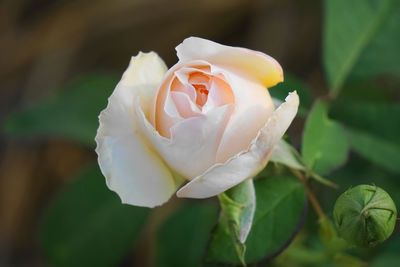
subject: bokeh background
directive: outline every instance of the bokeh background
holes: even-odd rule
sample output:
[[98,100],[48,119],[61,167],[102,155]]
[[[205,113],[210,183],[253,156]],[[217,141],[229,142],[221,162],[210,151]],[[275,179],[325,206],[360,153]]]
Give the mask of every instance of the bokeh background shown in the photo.
[[[89,218],[85,213],[66,222],[62,214],[60,220],[43,225],[50,208],[66,186],[77,181],[76,174],[91,165],[96,157],[91,139],[97,126],[96,113],[107,105],[105,101],[132,57],[140,51],[156,51],[170,67],[177,61],[174,47],[188,36],[198,36],[225,44],[245,47],[264,52],[276,58],[288,75],[301,82],[296,84],[305,86],[311,102],[321,96],[329,99],[329,89],[333,84],[327,76],[324,60],[326,1],[264,0],[206,0],[202,1],[164,0],[67,1],[63,0],[3,0],[0,4],[0,120],[2,127],[0,138],[0,266],[31,266],[64,265],[57,260],[63,256],[49,256],[48,247],[55,232],[71,234],[64,224],[79,226],[86,219],[102,222],[103,217]],[[379,185],[388,186],[395,199],[400,199],[399,171],[399,154],[394,153],[399,146],[399,78],[400,62],[394,63],[399,57],[398,15],[390,24],[391,29],[380,42],[388,48],[369,53],[365,65],[372,65],[379,71],[363,70],[343,84],[344,88],[359,88],[340,95],[343,104],[358,98],[389,107],[383,113],[375,112],[373,121],[359,127],[372,131],[374,123],[384,123],[387,127],[382,131],[374,131],[385,141],[390,140],[397,145],[392,150],[391,164],[382,163],[382,158],[369,161],[361,156],[351,154],[348,164],[355,167],[338,171],[329,176],[343,187],[360,182],[374,182]],[[170,212],[180,205],[180,200],[174,199],[151,215],[151,220],[137,238],[131,242],[112,265],[123,266],[154,266],[154,237],[157,227]],[[74,207],[103,205],[95,200],[113,192],[107,190],[102,180],[97,191],[83,200],[66,197],[61,205],[66,205],[64,211],[74,210]],[[305,113],[295,121],[289,133],[293,145],[300,149]],[[339,192],[332,192],[328,192],[322,199],[327,213],[331,212],[334,198]],[[112,221],[104,220],[113,231],[118,231]],[[98,226],[81,228],[85,235]],[[348,115],[336,112],[344,123]],[[96,99],[105,99],[92,104],[90,93]],[[73,118],[82,118],[83,123],[77,123]],[[85,118],[94,118],[87,126]],[[330,45],[335,47],[335,40],[329,40]],[[357,178],[352,182],[347,178],[353,176]],[[50,101],[61,97],[65,100]],[[138,214],[125,220],[135,219]],[[357,7],[349,5],[347,10]],[[303,88],[292,88],[302,92]],[[112,194],[114,202],[119,200]],[[373,153],[372,149],[363,154]],[[82,196],[75,192],[72,196]],[[81,114],[88,109],[88,114]]]

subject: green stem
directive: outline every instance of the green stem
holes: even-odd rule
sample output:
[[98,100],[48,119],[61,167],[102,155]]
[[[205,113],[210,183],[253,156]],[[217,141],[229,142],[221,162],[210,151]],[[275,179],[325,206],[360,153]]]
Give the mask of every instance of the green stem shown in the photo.
[[298,170],[291,169],[292,173],[303,183],[306,189],[308,198],[310,201],[314,209],[318,216],[320,221],[325,220],[326,216],[322,209],[320,204],[319,203],[317,198],[314,193],[310,187],[307,182],[307,179],[303,176],[301,172],[297,171]]

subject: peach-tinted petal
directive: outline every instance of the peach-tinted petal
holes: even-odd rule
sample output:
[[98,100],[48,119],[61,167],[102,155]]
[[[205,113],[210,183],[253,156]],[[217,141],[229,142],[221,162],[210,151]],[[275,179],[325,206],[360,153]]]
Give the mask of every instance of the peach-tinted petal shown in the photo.
[[294,92],[289,94],[285,102],[273,113],[250,146],[248,150],[240,153],[236,155],[223,164],[216,164],[201,175],[192,180],[180,189],[177,193],[177,197],[200,198],[205,198],[214,196],[224,191],[257,174],[266,164],[274,146],[280,139],[294,118],[297,112],[299,101],[298,95]]
[[258,81],[251,77],[246,77],[246,75],[237,71],[235,73],[232,69],[226,68],[222,69],[217,67],[213,67],[213,71],[222,73],[232,90],[235,102],[235,109],[231,116],[223,135],[217,154],[217,162],[224,162],[240,151],[247,149],[250,143],[267,121],[268,117],[272,114],[274,107],[270,96],[268,90],[263,87]]
[[172,83],[171,86],[171,92],[178,92],[185,93],[190,99],[194,104],[196,97],[196,93],[194,87],[190,86],[186,86],[177,78],[175,78]]
[[196,37],[191,37],[184,40],[181,44],[176,47],[178,57],[180,61],[184,62],[194,60],[202,60],[209,61],[211,64],[234,67],[252,75],[259,80],[262,84],[268,88],[273,86],[283,81],[283,72],[281,67],[275,59],[265,54],[247,49],[238,47],[225,46],[208,40]]
[[196,117],[183,120],[175,125],[171,130],[171,138],[169,139],[160,135],[146,119],[143,113],[140,109],[136,110],[139,118],[139,122],[143,132],[170,167],[185,178],[190,180],[203,172],[214,164],[216,152],[221,136],[233,107],[232,105],[225,105],[214,109],[206,114]]
[[222,78],[217,76],[213,76],[210,80],[210,86],[209,90],[208,99],[204,106],[202,110],[205,112],[217,106],[220,106],[228,104],[234,103],[235,98],[232,89],[228,83]]
[[194,84],[207,85],[209,81],[210,77],[210,75],[207,75],[201,72],[196,72],[198,71],[190,73],[188,78],[188,82]]
[[176,105],[171,96],[170,92],[171,88],[172,81],[172,77],[168,80],[163,82],[163,83],[160,87],[159,95],[157,97],[155,109],[155,127],[160,134],[165,137],[170,138],[170,128],[177,123],[182,120],[182,118],[178,111]]
[[[136,57],[132,58],[131,62],[122,79],[110,97],[107,107],[101,113],[99,117],[100,125],[95,139],[97,144],[96,151],[100,168],[105,177],[108,187],[119,195],[123,203],[140,206],[153,207],[161,204],[168,200],[180,184],[174,178],[169,168],[141,134],[137,124],[135,108],[141,109],[144,117],[151,99],[156,91],[165,70],[165,66],[155,53],[145,54],[141,53]],[[142,101],[135,103],[134,98],[139,97]]]
[[174,101],[177,107],[179,113],[181,117],[185,118],[196,117],[201,115],[201,111],[199,109],[196,104],[193,103],[187,94],[181,92],[177,92],[173,91],[172,93],[171,91],[171,97]]

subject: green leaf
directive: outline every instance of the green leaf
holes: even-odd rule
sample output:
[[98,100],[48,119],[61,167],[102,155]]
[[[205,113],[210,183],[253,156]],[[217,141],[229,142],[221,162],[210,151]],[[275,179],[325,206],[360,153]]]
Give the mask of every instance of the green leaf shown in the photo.
[[[396,83],[388,83],[382,84],[382,81],[377,80],[373,81],[369,80],[349,80],[343,87],[340,93],[335,101],[333,108],[334,108],[339,104],[346,104],[343,102],[347,102],[350,106],[354,103],[364,102],[383,103],[396,103],[398,90]],[[387,79],[386,82],[390,82]]]
[[307,119],[304,130],[302,144],[302,155],[307,166],[317,173],[322,175],[331,171],[341,165],[346,161],[348,152],[348,143],[346,135],[340,124],[328,118],[327,111],[328,113],[328,106],[326,102],[317,102],[311,112]]
[[340,121],[348,127],[374,135],[394,144],[400,145],[399,133],[400,131],[400,117],[393,114],[400,114],[400,104],[377,103],[370,101],[368,102],[344,101],[332,107],[330,114],[332,117]]
[[392,0],[390,8],[386,14],[384,20],[375,36],[361,55],[351,74],[355,77],[362,78],[384,74],[389,74],[393,75],[397,78],[400,78],[400,53],[396,52],[400,46],[400,2],[396,0]]
[[67,185],[50,207],[45,215],[41,230],[41,245],[50,266],[113,266],[118,264],[132,247],[142,228],[147,217],[149,209],[123,205],[116,194],[107,189],[105,182],[97,166],[92,166],[80,174],[75,181]]
[[[230,201],[224,203],[220,203],[222,211],[228,211],[228,209],[234,208],[237,206],[241,207],[238,211],[237,218],[234,214],[232,218],[238,226],[236,234],[238,237],[240,242],[244,243],[246,240],[251,228],[255,210],[256,200],[255,191],[254,186],[253,179],[249,179],[227,191],[223,193]],[[230,207],[231,201],[235,202],[234,207]],[[228,217],[229,218],[231,214],[229,214]]]
[[381,267],[396,266],[399,264],[400,260],[400,255],[394,253],[392,254],[386,253],[382,255],[378,255],[377,259],[374,260],[370,266],[373,267]]
[[296,155],[297,153],[294,148],[290,146],[287,142],[282,139],[275,145],[270,157],[270,161],[284,165],[290,168],[304,171],[306,168],[302,162],[300,162],[300,161]]
[[[256,209],[251,230],[245,243],[246,247],[245,261],[249,263],[257,262],[265,258],[274,257],[283,247],[287,246],[296,233],[303,218],[306,202],[306,196],[304,187],[299,181],[290,177],[275,177],[273,178],[261,178],[255,180],[256,200]],[[224,228],[220,228],[213,233],[206,257],[207,261],[235,264],[240,264],[228,229]]]
[[373,267],[380,267],[397,266],[400,261],[400,256],[398,252],[398,250],[400,246],[400,237],[398,233],[398,232],[393,234],[391,238],[389,240],[382,244],[381,248],[378,253],[377,253],[370,266]]
[[353,129],[348,129],[350,140],[350,144],[353,150],[360,155],[365,158],[369,160],[391,172],[399,174],[400,172],[400,146],[389,142],[380,138],[364,132]]
[[398,135],[400,131],[400,117],[394,114],[400,114],[400,104],[394,104],[367,102],[344,102],[336,105],[331,112],[333,116],[344,123],[347,127],[348,135],[350,139],[350,145],[353,150],[366,159],[393,173],[400,173],[400,142]]
[[[382,26],[386,24],[385,21],[389,16],[392,6],[392,0],[368,0],[363,1],[355,0],[325,0],[325,16],[324,37],[323,42],[324,52],[323,59],[326,73],[333,95],[337,94],[342,85],[364,53],[367,53],[366,49],[382,31]],[[390,49],[385,55],[393,54]],[[377,65],[382,61],[369,63]]]
[[[253,180],[249,179],[221,194],[218,197],[220,202],[221,212],[218,223],[213,236],[223,235],[226,233],[231,237],[230,241],[235,249],[237,257],[242,264],[245,265],[244,257],[246,248],[244,244],[251,228],[255,209],[255,194]],[[211,246],[213,246],[213,241],[211,241]]]
[[296,150],[295,148],[294,148],[282,139],[275,145],[270,157],[270,161],[276,163],[281,164],[291,169],[298,170],[305,172],[308,177],[310,177],[323,184],[335,188],[338,186],[327,179],[320,176],[314,172],[307,168],[303,162],[304,161]]
[[116,77],[109,75],[89,75],[75,81],[64,88],[60,94],[50,99],[45,100],[40,104],[36,106],[18,111],[10,115],[5,121],[4,126],[4,130],[6,134],[17,137],[26,136],[54,137],[71,139],[93,147],[95,134],[98,127],[98,116],[101,110],[105,108],[107,104],[107,99],[118,81]]
[[162,226],[158,234],[157,241],[157,251],[156,258],[157,266],[194,266],[192,267],[202,266],[203,259],[210,233],[217,220],[217,209],[215,205],[203,201],[194,204],[186,205],[174,213]]
[[333,262],[334,266],[351,267],[365,267],[367,266],[366,262],[364,262],[358,258],[352,255],[343,253],[337,253],[333,259],[332,260],[332,264]]
[[312,90],[308,85],[297,78],[289,74],[285,74],[284,82],[280,83],[277,85],[269,89],[271,96],[284,102],[289,93],[296,90],[300,98],[300,102],[298,114],[301,116],[305,116],[312,103]]

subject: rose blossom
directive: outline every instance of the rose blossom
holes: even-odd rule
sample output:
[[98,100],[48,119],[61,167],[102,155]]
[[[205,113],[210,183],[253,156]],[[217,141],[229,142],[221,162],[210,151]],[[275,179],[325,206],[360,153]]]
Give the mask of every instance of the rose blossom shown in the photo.
[[204,39],[192,37],[186,39],[176,47],[179,62],[168,70],[161,58],[155,52],[141,53],[132,58],[128,68],[109,99],[107,108],[101,112],[99,117],[100,125],[96,137],[98,160],[102,172],[110,189],[118,193],[124,203],[140,206],[154,207],[167,201],[182,184],[188,182],[176,192],[178,197],[203,198],[214,196],[254,176],[265,167],[272,150],[289,126],[297,111],[299,100],[296,92],[290,93],[285,102],[275,110],[267,88],[275,85],[283,80],[282,69],[275,59],[262,53],[242,48],[221,45]]

